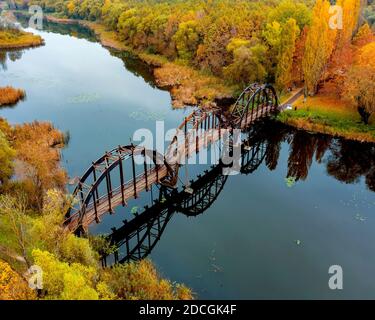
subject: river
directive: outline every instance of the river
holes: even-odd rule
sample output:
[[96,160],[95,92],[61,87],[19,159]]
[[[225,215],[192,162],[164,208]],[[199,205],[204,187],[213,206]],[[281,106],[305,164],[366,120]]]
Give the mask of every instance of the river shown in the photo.
[[[180,213],[174,213],[149,256],[163,275],[175,281],[184,283],[193,289],[199,299],[258,299],[375,298],[375,147],[371,144],[363,144],[300,131],[270,122],[259,127],[264,131],[269,148],[253,173],[228,176],[222,190],[210,207],[197,217],[188,217]],[[155,130],[155,120],[164,120],[167,129],[176,127],[192,109],[173,109],[169,93],[154,87],[152,73],[148,67],[125,53],[111,52],[100,45],[89,31],[76,27],[49,25],[45,31],[36,31],[45,39],[46,45],[39,48],[1,54],[0,85],[6,84],[25,89],[28,97],[16,106],[0,109],[0,115],[13,124],[34,121],[50,121],[59,129],[70,134],[69,145],[63,151],[62,162],[70,177],[80,176],[91,163],[112,147],[129,144],[134,131],[140,128]],[[147,195],[125,208],[116,209],[116,214],[107,216],[102,223],[91,227],[93,233],[109,233],[112,227],[120,227],[126,215],[131,215],[130,209],[145,203]],[[329,275],[328,270],[331,265],[341,265],[344,276],[344,290],[331,290],[328,285]],[[189,176],[192,180],[202,168],[198,165],[189,167]]]

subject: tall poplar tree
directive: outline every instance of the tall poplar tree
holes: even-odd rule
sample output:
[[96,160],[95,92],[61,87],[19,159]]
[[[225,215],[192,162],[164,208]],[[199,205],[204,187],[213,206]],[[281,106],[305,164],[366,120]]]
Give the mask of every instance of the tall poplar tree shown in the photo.
[[278,59],[278,63],[276,71],[276,84],[278,89],[281,90],[291,85],[292,77],[293,56],[294,56],[296,41],[300,31],[295,19],[290,18],[285,24],[281,33],[279,53]]
[[330,14],[330,2],[327,0],[317,0],[313,10],[312,20],[310,28],[307,36],[303,61],[303,68],[305,83],[305,94],[313,95],[316,94],[319,81],[327,66],[335,46],[336,41],[337,29],[330,27],[330,19],[332,18]]

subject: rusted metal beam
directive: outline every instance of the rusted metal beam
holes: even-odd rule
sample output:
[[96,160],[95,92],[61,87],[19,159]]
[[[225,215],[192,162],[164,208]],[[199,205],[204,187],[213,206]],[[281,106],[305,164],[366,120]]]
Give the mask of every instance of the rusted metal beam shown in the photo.
[[137,198],[137,194],[136,177],[135,165],[134,152],[134,146],[132,143],[131,147],[132,146],[131,150],[132,166],[133,179],[134,193],[134,197],[135,199]]
[[124,189],[124,174],[123,169],[122,158],[123,157],[119,156],[119,163],[120,179],[120,183],[122,202],[122,206],[125,206],[127,204],[125,200]]
[[149,191],[148,182],[147,172],[148,170],[147,171],[146,155],[146,150],[144,147],[144,155],[143,153],[144,159],[144,171],[145,177],[146,187],[146,191]]

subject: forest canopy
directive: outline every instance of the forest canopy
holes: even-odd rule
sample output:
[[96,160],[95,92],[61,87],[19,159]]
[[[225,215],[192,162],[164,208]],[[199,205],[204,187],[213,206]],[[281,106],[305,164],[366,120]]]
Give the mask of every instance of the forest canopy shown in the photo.
[[330,9],[331,3],[327,0],[276,0],[260,1],[230,0],[110,0],[31,0],[29,3],[41,5],[45,12],[58,16],[102,22],[108,30],[115,31],[122,42],[136,50],[165,57],[171,61],[190,66],[206,73],[225,78],[226,82],[243,86],[254,81],[275,83],[280,91],[287,89],[294,85],[305,85],[307,93],[313,95],[318,91],[319,83],[325,76],[326,71],[335,54],[341,54],[341,49],[346,47],[360,26],[366,22],[371,28],[374,18],[374,0],[339,0],[335,3],[343,7],[343,30],[331,30],[329,23],[331,15]]
[[[73,0],[65,1],[43,0],[32,0],[31,3],[41,5],[45,12],[53,12],[63,17],[91,20],[100,20],[108,29],[117,31],[121,41],[135,49],[164,56],[173,61],[178,61],[215,75],[225,75],[229,82],[246,84],[250,81],[266,80],[274,82],[281,69],[290,73],[290,58],[293,54],[295,45],[302,30],[310,23],[313,1],[287,0],[251,1],[238,0],[202,1],[198,0],[172,1],[92,0]],[[287,75],[278,80],[281,85],[288,84],[291,76]],[[285,41],[291,35],[291,40]]]

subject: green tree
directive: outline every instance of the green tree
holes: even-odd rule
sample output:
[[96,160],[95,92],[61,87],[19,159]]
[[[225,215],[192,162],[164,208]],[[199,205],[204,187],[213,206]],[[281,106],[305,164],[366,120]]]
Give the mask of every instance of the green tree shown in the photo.
[[252,46],[251,45],[250,41],[235,38],[228,44],[227,49],[233,56],[233,61],[231,64],[224,68],[224,74],[231,82],[238,83],[245,85],[252,82],[261,81],[266,77],[267,72],[264,66],[265,58],[267,50],[265,46],[259,43]]
[[177,31],[173,37],[174,42],[175,41],[178,54],[179,58],[189,61],[193,59],[195,55],[201,40],[198,23],[194,20],[184,22],[180,23]]
[[46,251],[36,249],[31,253],[35,264],[39,266],[43,271],[43,289],[49,299],[80,300],[95,300],[99,299],[99,295],[95,288],[95,277],[97,273],[96,268],[81,265],[77,263],[68,264],[68,263],[60,261],[52,254]]
[[4,133],[0,130],[0,169],[1,167],[0,174],[0,186],[5,183],[6,183],[13,173],[13,160],[15,156],[15,151],[10,145]]
[[64,205],[67,201],[59,190],[50,190],[46,193],[42,214],[33,219],[33,226],[30,231],[37,247],[50,252],[54,254],[57,258],[70,263],[76,262],[88,266],[97,265],[98,255],[91,247],[88,239],[76,237],[72,234],[68,233],[64,230],[63,223],[65,218],[64,213],[67,207]]
[[270,11],[268,18],[270,22],[276,21],[281,24],[286,24],[292,17],[295,21],[301,31],[305,26],[310,24],[311,18],[311,11],[309,7],[304,3],[299,1],[291,0],[282,0],[274,9]]

